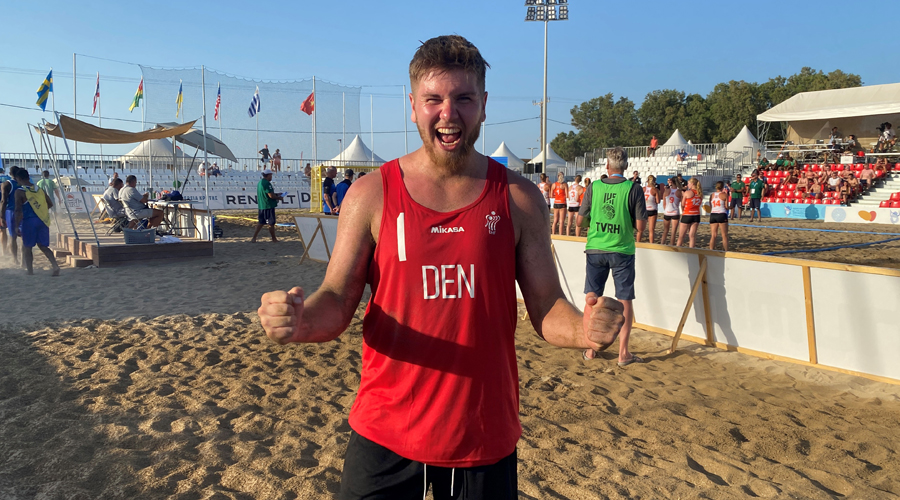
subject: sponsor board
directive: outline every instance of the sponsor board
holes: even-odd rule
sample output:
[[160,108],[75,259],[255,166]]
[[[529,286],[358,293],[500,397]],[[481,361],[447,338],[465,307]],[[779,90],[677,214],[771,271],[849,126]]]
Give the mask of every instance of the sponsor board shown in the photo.
[[[209,206],[211,210],[258,210],[257,195],[255,191],[231,191],[209,190]],[[308,190],[299,190],[297,191],[287,191],[283,201],[279,201],[278,208],[293,209],[310,208],[310,194]],[[198,209],[206,209],[206,193],[201,190],[190,190],[182,193],[184,199],[199,202],[193,206]],[[85,209],[79,193],[65,193],[66,201],[72,213],[84,213]],[[101,195],[94,193],[86,194],[85,198],[90,206],[90,211],[94,210]]]
[[827,206],[824,221],[827,222],[848,223],[877,224],[900,225],[900,209],[892,208],[873,208],[853,207]]
[[[823,220],[825,217],[826,208],[834,206],[822,205],[802,204],[780,203],[762,203],[760,209],[761,217],[774,218],[784,218],[814,220]],[[746,206],[744,208],[745,212],[750,209]]]

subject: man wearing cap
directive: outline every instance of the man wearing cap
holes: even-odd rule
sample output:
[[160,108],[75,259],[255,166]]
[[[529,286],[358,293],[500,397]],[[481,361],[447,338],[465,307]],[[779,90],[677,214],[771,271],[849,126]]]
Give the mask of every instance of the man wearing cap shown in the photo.
[[354,175],[354,171],[348,168],[344,172],[344,180],[343,180],[335,186],[335,197],[336,199],[335,212],[339,214],[340,210],[341,204],[347,192],[351,185]]
[[271,183],[273,171],[266,169],[262,171],[262,179],[259,181],[257,190],[258,212],[258,222],[253,236],[250,242],[255,243],[258,235],[264,225],[268,225],[272,242],[278,242],[275,233],[275,226],[276,222],[275,211],[278,201],[283,199],[281,196],[275,193]]

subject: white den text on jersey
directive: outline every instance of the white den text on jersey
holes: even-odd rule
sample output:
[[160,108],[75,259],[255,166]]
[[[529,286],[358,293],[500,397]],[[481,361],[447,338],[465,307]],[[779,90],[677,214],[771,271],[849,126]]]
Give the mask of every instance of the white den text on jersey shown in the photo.
[[422,272],[424,299],[428,300],[437,299],[456,299],[468,297],[474,299],[475,295],[474,288],[474,265],[470,265],[468,276],[462,265],[422,266]]

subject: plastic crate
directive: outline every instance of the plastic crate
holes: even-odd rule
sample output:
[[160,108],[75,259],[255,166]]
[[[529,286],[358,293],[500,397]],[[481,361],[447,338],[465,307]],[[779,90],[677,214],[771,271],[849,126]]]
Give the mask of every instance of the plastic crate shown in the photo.
[[125,241],[125,244],[155,244],[156,230],[155,228],[141,230],[134,230],[126,228],[123,228],[123,232]]

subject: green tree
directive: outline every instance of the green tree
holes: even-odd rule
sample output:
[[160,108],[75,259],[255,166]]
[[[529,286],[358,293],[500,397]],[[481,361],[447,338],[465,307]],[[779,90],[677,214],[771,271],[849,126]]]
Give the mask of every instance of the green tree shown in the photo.
[[612,93],[589,100],[570,110],[572,117],[571,125],[578,130],[578,134],[559,134],[551,143],[551,147],[566,160],[571,160],[587,151],[599,148],[633,144],[640,140],[640,129],[634,102],[624,97],[615,100]]
[[680,91],[667,89],[654,91],[647,94],[637,113],[643,137],[642,143],[649,142],[650,138],[655,135],[664,142],[687,117],[686,100],[685,93]]
[[707,97],[712,125],[710,137],[711,142],[729,142],[745,125],[752,129],[755,128],[756,116],[766,109],[765,100],[761,98],[760,88],[759,84],[733,80],[727,83],[719,83]]

